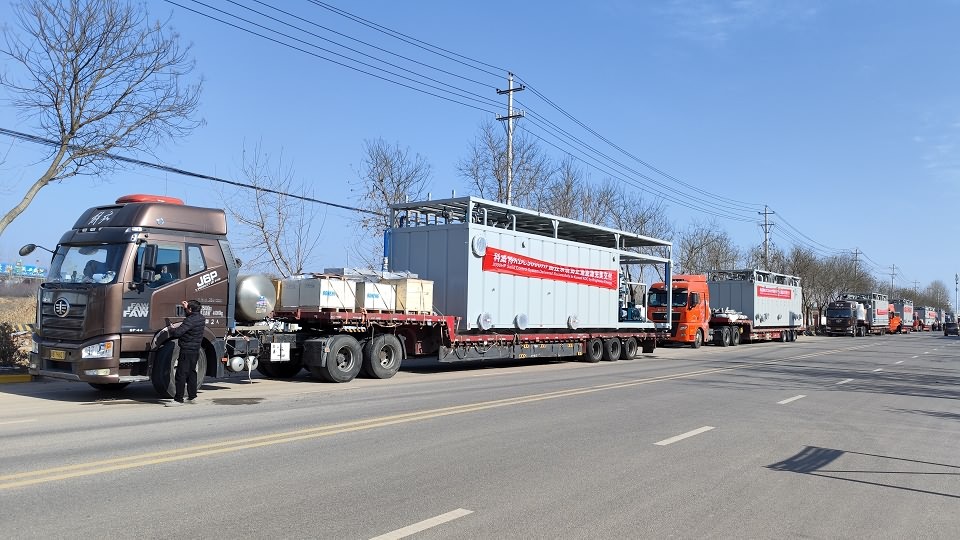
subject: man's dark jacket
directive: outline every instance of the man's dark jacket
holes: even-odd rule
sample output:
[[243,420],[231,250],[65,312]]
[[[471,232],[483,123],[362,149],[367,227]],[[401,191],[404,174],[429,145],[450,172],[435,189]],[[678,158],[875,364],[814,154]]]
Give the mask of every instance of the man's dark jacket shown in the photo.
[[204,316],[200,312],[195,312],[187,315],[180,325],[170,330],[169,335],[169,339],[179,339],[179,344],[181,351],[192,352],[199,351],[201,345],[205,320]]

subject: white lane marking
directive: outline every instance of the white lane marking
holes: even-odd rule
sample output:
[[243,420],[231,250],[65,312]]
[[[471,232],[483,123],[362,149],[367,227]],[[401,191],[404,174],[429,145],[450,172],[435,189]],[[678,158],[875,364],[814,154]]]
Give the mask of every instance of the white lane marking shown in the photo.
[[924,354],[929,354],[929,351],[925,351],[925,352],[922,353]]
[[898,364],[898,365],[903,363],[903,360],[901,360],[894,363],[897,364]]
[[853,381],[853,379],[852,378],[848,378],[846,379],[845,379],[836,383],[837,384],[845,384],[845,383]]
[[879,372],[883,370],[882,368],[876,368],[878,369],[874,369],[873,372]]
[[911,359],[914,359],[919,357],[915,355],[916,356],[912,356]]
[[473,513],[473,511],[460,508],[456,510],[442,514],[396,530],[372,538],[371,540],[398,540],[465,516]]
[[34,422],[38,420],[34,418],[35,419],[27,419],[8,421],[0,422],[0,425],[16,424]]
[[777,402],[777,404],[783,405],[803,398],[807,396],[805,395],[799,395]]
[[716,428],[712,426],[705,426],[700,428],[654,443],[656,445],[665,446],[679,441],[714,429]]

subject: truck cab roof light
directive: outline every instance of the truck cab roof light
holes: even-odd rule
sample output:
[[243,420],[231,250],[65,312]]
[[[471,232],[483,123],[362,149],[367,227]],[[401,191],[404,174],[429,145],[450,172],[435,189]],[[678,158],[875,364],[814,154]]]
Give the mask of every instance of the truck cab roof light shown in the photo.
[[133,194],[122,196],[116,200],[116,204],[135,203],[163,203],[180,205],[184,205],[184,201],[178,198],[158,195],[144,194]]

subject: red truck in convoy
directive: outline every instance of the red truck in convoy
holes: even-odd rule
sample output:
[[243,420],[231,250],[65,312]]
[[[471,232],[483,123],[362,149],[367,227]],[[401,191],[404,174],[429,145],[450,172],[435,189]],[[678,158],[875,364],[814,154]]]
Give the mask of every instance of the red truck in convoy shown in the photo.
[[[698,348],[706,341],[721,346],[737,345],[741,342],[771,340],[794,341],[803,331],[800,281],[798,277],[751,269],[713,272],[709,275],[697,274],[692,275],[684,274],[673,276],[671,301],[672,323],[670,341]],[[658,282],[650,288],[647,308],[649,316],[654,322],[666,322],[668,313],[668,291],[665,282]]]

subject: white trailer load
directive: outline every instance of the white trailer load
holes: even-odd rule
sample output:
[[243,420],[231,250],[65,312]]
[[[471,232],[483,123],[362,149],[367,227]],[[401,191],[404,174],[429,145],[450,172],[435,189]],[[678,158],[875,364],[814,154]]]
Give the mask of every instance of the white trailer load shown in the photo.
[[[434,201],[394,205],[396,225],[390,230],[388,258],[391,269],[413,272],[421,278],[433,281],[433,300],[437,313],[458,317],[458,332],[508,331],[565,331],[596,329],[656,328],[654,324],[642,318],[628,316],[639,311],[622,309],[629,293],[627,272],[636,272],[639,264],[669,264],[670,242],[471,197],[461,197]],[[653,255],[652,250],[665,250],[665,256]]]
[[803,325],[802,314],[802,293],[799,277],[753,269],[713,271],[709,274],[708,285],[712,307],[739,311],[749,318],[754,328],[798,328]]
[[879,293],[845,293],[840,295],[840,300],[847,300],[857,302],[863,306],[865,313],[865,324],[872,329],[877,329],[881,328],[886,329],[889,327],[889,301],[887,295]]
[[901,323],[903,328],[912,328],[914,321],[914,306],[912,300],[902,299],[895,299],[892,303],[896,312],[901,318]]

